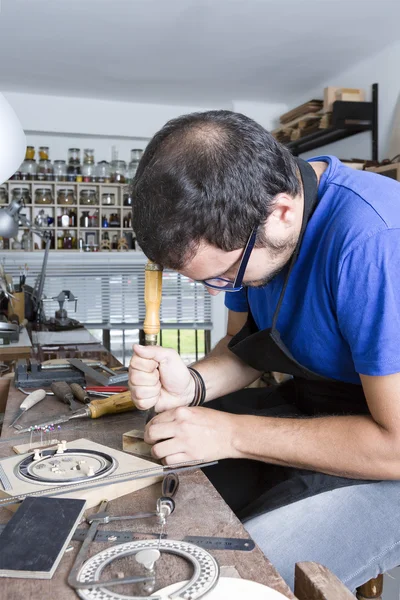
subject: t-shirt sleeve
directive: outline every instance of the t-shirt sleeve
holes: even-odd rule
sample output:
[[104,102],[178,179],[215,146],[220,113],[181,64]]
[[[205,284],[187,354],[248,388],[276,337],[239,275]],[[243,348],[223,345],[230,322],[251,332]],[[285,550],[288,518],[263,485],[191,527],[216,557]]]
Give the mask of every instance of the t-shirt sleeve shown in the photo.
[[225,292],[225,306],[229,309],[235,312],[248,312],[249,308],[248,306],[247,295],[246,290],[243,288],[242,290],[235,292]]
[[355,248],[345,257],[340,271],[337,292],[337,316],[340,329],[351,350],[355,368],[358,373],[368,375],[386,375],[400,372],[400,229],[390,229],[374,234],[365,242]]

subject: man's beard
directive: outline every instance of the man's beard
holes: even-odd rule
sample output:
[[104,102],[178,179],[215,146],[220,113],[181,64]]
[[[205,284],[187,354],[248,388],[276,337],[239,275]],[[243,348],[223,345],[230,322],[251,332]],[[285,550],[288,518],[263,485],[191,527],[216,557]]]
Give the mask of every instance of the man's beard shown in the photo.
[[258,280],[250,281],[243,284],[246,287],[262,288],[272,281],[286,266],[291,259],[296,248],[298,239],[292,238],[283,245],[273,244],[267,240],[265,242],[265,248],[268,248],[272,259],[279,260],[279,264],[274,267],[267,275]]

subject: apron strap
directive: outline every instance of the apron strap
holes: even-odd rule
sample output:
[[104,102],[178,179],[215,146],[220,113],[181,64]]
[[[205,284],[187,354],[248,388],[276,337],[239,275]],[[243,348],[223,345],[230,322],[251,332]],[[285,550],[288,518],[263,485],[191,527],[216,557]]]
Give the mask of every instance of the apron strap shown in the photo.
[[271,330],[276,330],[276,325],[291,273],[293,269],[299,253],[301,245],[308,222],[317,204],[318,198],[318,182],[316,174],[314,170],[309,163],[300,158],[296,158],[301,177],[303,189],[303,203],[304,201],[302,223],[299,238],[288,267],[287,272],[279,299],[272,319]]

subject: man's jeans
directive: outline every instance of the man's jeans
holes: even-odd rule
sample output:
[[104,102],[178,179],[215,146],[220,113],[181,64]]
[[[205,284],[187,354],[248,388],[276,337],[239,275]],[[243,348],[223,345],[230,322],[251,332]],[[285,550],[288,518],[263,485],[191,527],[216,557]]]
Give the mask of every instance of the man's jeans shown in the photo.
[[319,494],[277,509],[266,514],[248,520],[244,525],[252,537],[293,590],[295,563],[301,561],[315,561],[329,568],[351,591],[381,573],[400,565],[400,481],[385,481],[341,488]]

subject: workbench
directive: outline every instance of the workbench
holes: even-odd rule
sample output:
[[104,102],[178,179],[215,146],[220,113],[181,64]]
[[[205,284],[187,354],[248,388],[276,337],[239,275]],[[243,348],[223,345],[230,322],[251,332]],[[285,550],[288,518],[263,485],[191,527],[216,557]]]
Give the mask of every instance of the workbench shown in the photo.
[[[166,533],[170,539],[182,539],[186,535],[220,536],[249,538],[248,533],[202,472],[198,471],[180,474],[180,486],[176,496],[176,509],[168,521]],[[72,549],[65,553],[54,575],[52,580],[0,578],[1,597],[10,600],[56,598],[60,600],[73,600],[77,598],[76,593],[67,585],[66,581],[81,542],[72,541]],[[296,598],[273,566],[257,547],[249,552],[226,550],[211,551],[225,574],[259,582],[279,591],[292,600]],[[122,434],[129,430],[143,426],[143,414],[135,412],[103,417],[97,420],[84,419],[74,420],[63,425],[60,438],[70,441],[83,437],[122,451]],[[114,515],[126,515],[134,512],[154,510],[156,500],[160,493],[160,483],[112,501],[109,505],[108,511]],[[13,455],[12,446],[18,443],[29,443],[30,434],[15,435],[15,430],[8,426],[24,397],[20,391],[16,390],[11,379],[0,444],[0,458]],[[50,358],[83,357],[95,360],[106,359],[110,367],[119,363],[102,346],[90,344],[85,347],[36,349],[35,358],[46,361]],[[190,569],[182,559],[169,555],[168,559],[160,560],[157,569],[157,581],[156,590],[189,577]],[[45,421],[65,412],[65,407],[51,397],[47,397],[21,418],[20,424]],[[133,529],[137,531],[157,531],[155,524],[149,521],[138,521],[133,525],[129,522],[112,524],[113,529]],[[111,544],[92,543],[90,555],[97,553]],[[3,507],[0,511],[0,523],[6,523],[12,514]],[[112,589],[125,594],[134,592],[130,586]],[[119,567],[124,571],[124,559],[119,562]],[[133,571],[126,566],[125,575]]]

